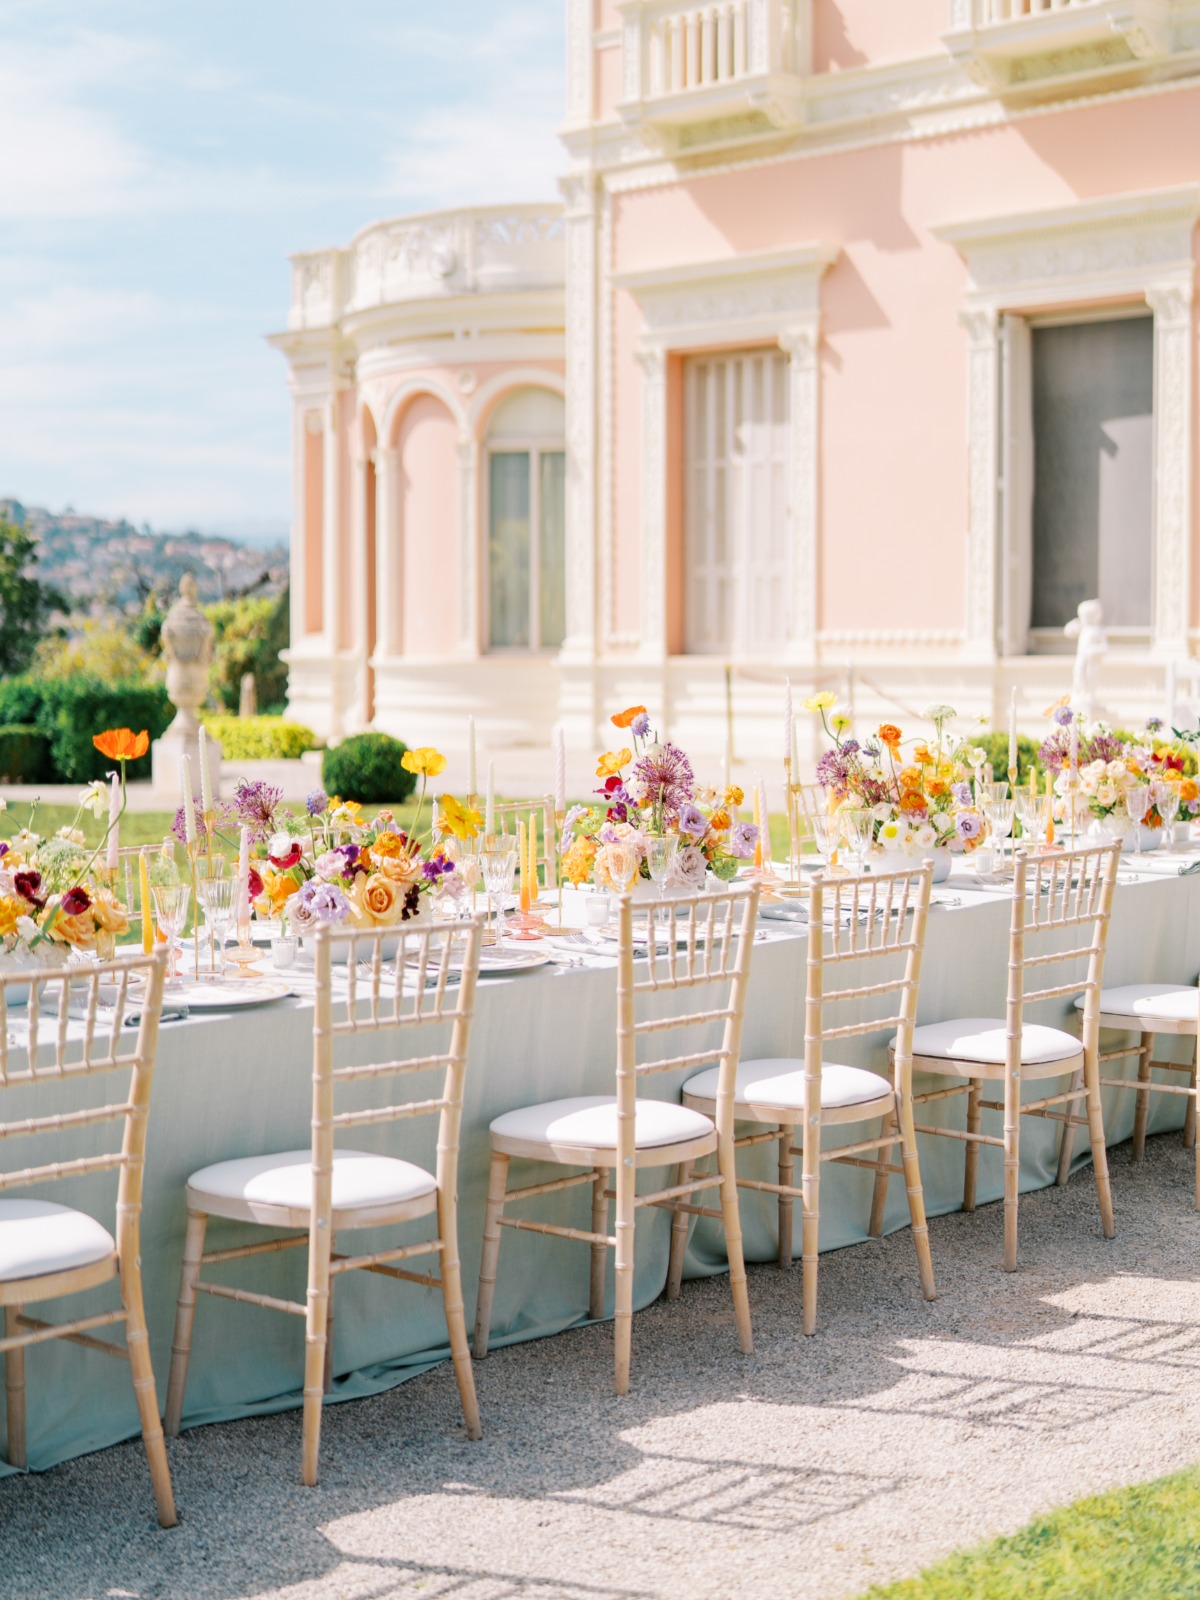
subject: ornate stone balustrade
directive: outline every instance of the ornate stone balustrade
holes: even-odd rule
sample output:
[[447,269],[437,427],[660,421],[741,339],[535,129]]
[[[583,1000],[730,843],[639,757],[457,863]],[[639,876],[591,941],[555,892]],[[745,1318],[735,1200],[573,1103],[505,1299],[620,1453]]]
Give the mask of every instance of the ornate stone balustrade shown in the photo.
[[634,0],[622,0],[623,93],[621,114],[627,122],[668,126],[754,115],[780,127],[800,120],[802,112],[802,79],[808,67],[808,17],[810,0]]
[[1174,48],[1173,0],[954,0],[952,29],[945,38],[953,54],[967,63],[976,78],[989,87],[1019,89],[1048,79],[1086,76],[1165,59]]
[[373,224],[358,233],[347,250],[332,249],[292,257],[292,300],[288,326],[296,330],[327,326],[348,314],[399,303],[465,295],[561,288],[564,281],[564,228],[561,207],[545,204],[474,208],[395,219]]

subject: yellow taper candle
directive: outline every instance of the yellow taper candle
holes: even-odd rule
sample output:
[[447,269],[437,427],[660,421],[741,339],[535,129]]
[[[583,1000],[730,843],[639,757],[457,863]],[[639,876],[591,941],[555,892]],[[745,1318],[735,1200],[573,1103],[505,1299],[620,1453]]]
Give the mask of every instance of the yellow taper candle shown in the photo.
[[538,900],[540,892],[538,879],[537,856],[537,827],[536,812],[531,812],[529,819],[528,841],[527,845],[529,866],[530,896],[531,904]]
[[521,912],[528,912],[530,904],[528,877],[527,842],[526,824],[522,821],[518,821],[519,868],[519,886],[520,906]]
[[150,910],[151,900],[147,857],[144,847],[139,854],[139,877],[142,949],[144,954],[151,954],[154,949],[155,940],[153,923]]
[[761,800],[761,779],[756,775],[754,786],[753,817],[754,825],[757,831],[754,856],[754,865],[756,869],[762,870],[764,860],[762,836],[764,824]]

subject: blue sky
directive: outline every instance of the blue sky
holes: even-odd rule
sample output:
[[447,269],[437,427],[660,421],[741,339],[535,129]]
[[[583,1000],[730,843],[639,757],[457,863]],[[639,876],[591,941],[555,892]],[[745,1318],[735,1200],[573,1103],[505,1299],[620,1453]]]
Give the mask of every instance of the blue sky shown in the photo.
[[554,134],[562,115],[562,0],[358,0],[353,6],[279,0],[0,0],[0,493],[32,503],[254,538],[284,535],[289,513],[289,429],[284,362],[261,337],[287,321],[288,252],[347,241],[356,228],[378,217],[463,203],[551,197],[564,160]]

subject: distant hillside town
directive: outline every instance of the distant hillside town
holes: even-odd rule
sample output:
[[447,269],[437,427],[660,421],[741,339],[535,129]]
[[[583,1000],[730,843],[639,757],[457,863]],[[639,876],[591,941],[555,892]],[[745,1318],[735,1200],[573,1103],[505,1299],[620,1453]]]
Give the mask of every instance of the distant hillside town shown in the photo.
[[10,498],[0,500],[0,517],[25,529],[39,543],[37,578],[66,598],[72,611],[98,613],[139,611],[150,597],[172,595],[185,572],[195,576],[201,601],[215,601],[248,593],[269,597],[280,594],[287,586],[289,553],[283,542],[264,547],[192,531],[175,534],[157,533],[144,523],[139,529],[125,519],[113,521],[68,509],[57,513]]

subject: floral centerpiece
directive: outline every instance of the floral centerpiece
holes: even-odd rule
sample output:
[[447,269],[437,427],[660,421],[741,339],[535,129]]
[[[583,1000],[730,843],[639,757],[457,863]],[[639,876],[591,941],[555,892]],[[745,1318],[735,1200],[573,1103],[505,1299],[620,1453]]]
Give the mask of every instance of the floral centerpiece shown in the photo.
[[[422,824],[429,780],[443,772],[447,759],[437,750],[426,747],[405,752],[401,763],[422,781],[414,822],[405,829],[387,809],[368,822],[359,804],[317,790],[309,794],[302,815],[281,804],[282,791],[262,782],[239,783],[230,809],[233,821],[248,828],[256,852],[250,859],[249,892],[256,916],[278,920],[293,933],[304,937],[321,926],[390,927],[421,917],[431,893],[453,891],[458,870],[453,840],[468,842],[482,827],[482,817],[448,793],[440,796],[438,817]],[[182,838],[182,816],[175,829]]]
[[[1186,735],[1177,735],[1175,744],[1160,741],[1161,722],[1151,718],[1143,735],[1130,735],[1115,730],[1102,720],[1086,721],[1076,715],[1066,698],[1048,711],[1056,725],[1040,747],[1039,758],[1045,769],[1053,775],[1057,814],[1067,816],[1070,793],[1076,794],[1076,816],[1092,817],[1105,828],[1124,827],[1128,814],[1127,796],[1132,789],[1167,783],[1178,789],[1177,815],[1188,822],[1200,811],[1200,787],[1187,770]],[[1158,792],[1154,787],[1141,826],[1152,831],[1163,826],[1163,818],[1153,797]],[[1074,783],[1072,779],[1072,750],[1075,754]]]
[[819,715],[833,746],[818,759],[816,773],[831,813],[847,810],[871,813],[874,844],[884,851],[919,857],[934,849],[969,853],[979,847],[986,833],[984,819],[975,803],[967,766],[982,764],[982,752],[948,738],[946,729],[957,713],[950,706],[932,705],[923,715],[934,727],[934,737],[905,740],[900,727],[884,722],[871,737],[861,742],[849,735],[849,718],[837,713],[835,696],[825,691],[804,701],[804,708]]
[[[130,931],[127,911],[116,895],[115,874],[97,864],[127,805],[126,762],[144,755],[149,746],[149,733],[116,728],[93,737],[95,747],[119,766],[119,802],[113,807],[109,791],[98,780],[81,792],[73,820],[50,839],[35,832],[37,802],[32,803],[26,825],[0,841],[0,949],[5,967],[22,969],[65,964],[72,951],[93,952],[103,960],[113,955],[116,941]],[[86,812],[108,820],[99,844],[89,850],[80,824]],[[0,812],[7,811],[7,803],[0,799]]]
[[691,889],[701,888],[709,871],[725,882],[734,878],[743,862],[753,858],[759,829],[736,819],[736,809],[745,798],[736,787],[717,789],[697,784],[690,759],[679,746],[652,733],[650,717],[644,705],[627,708],[610,719],[619,732],[627,733],[631,743],[606,752],[599,758],[596,773],[602,781],[595,805],[571,807],[564,817],[561,840],[564,877],[576,887],[590,881],[603,890],[615,886],[608,853],[610,845],[631,845],[636,853],[640,877],[649,878],[648,843],[653,835],[674,835],[678,841],[673,874],[674,884]]

